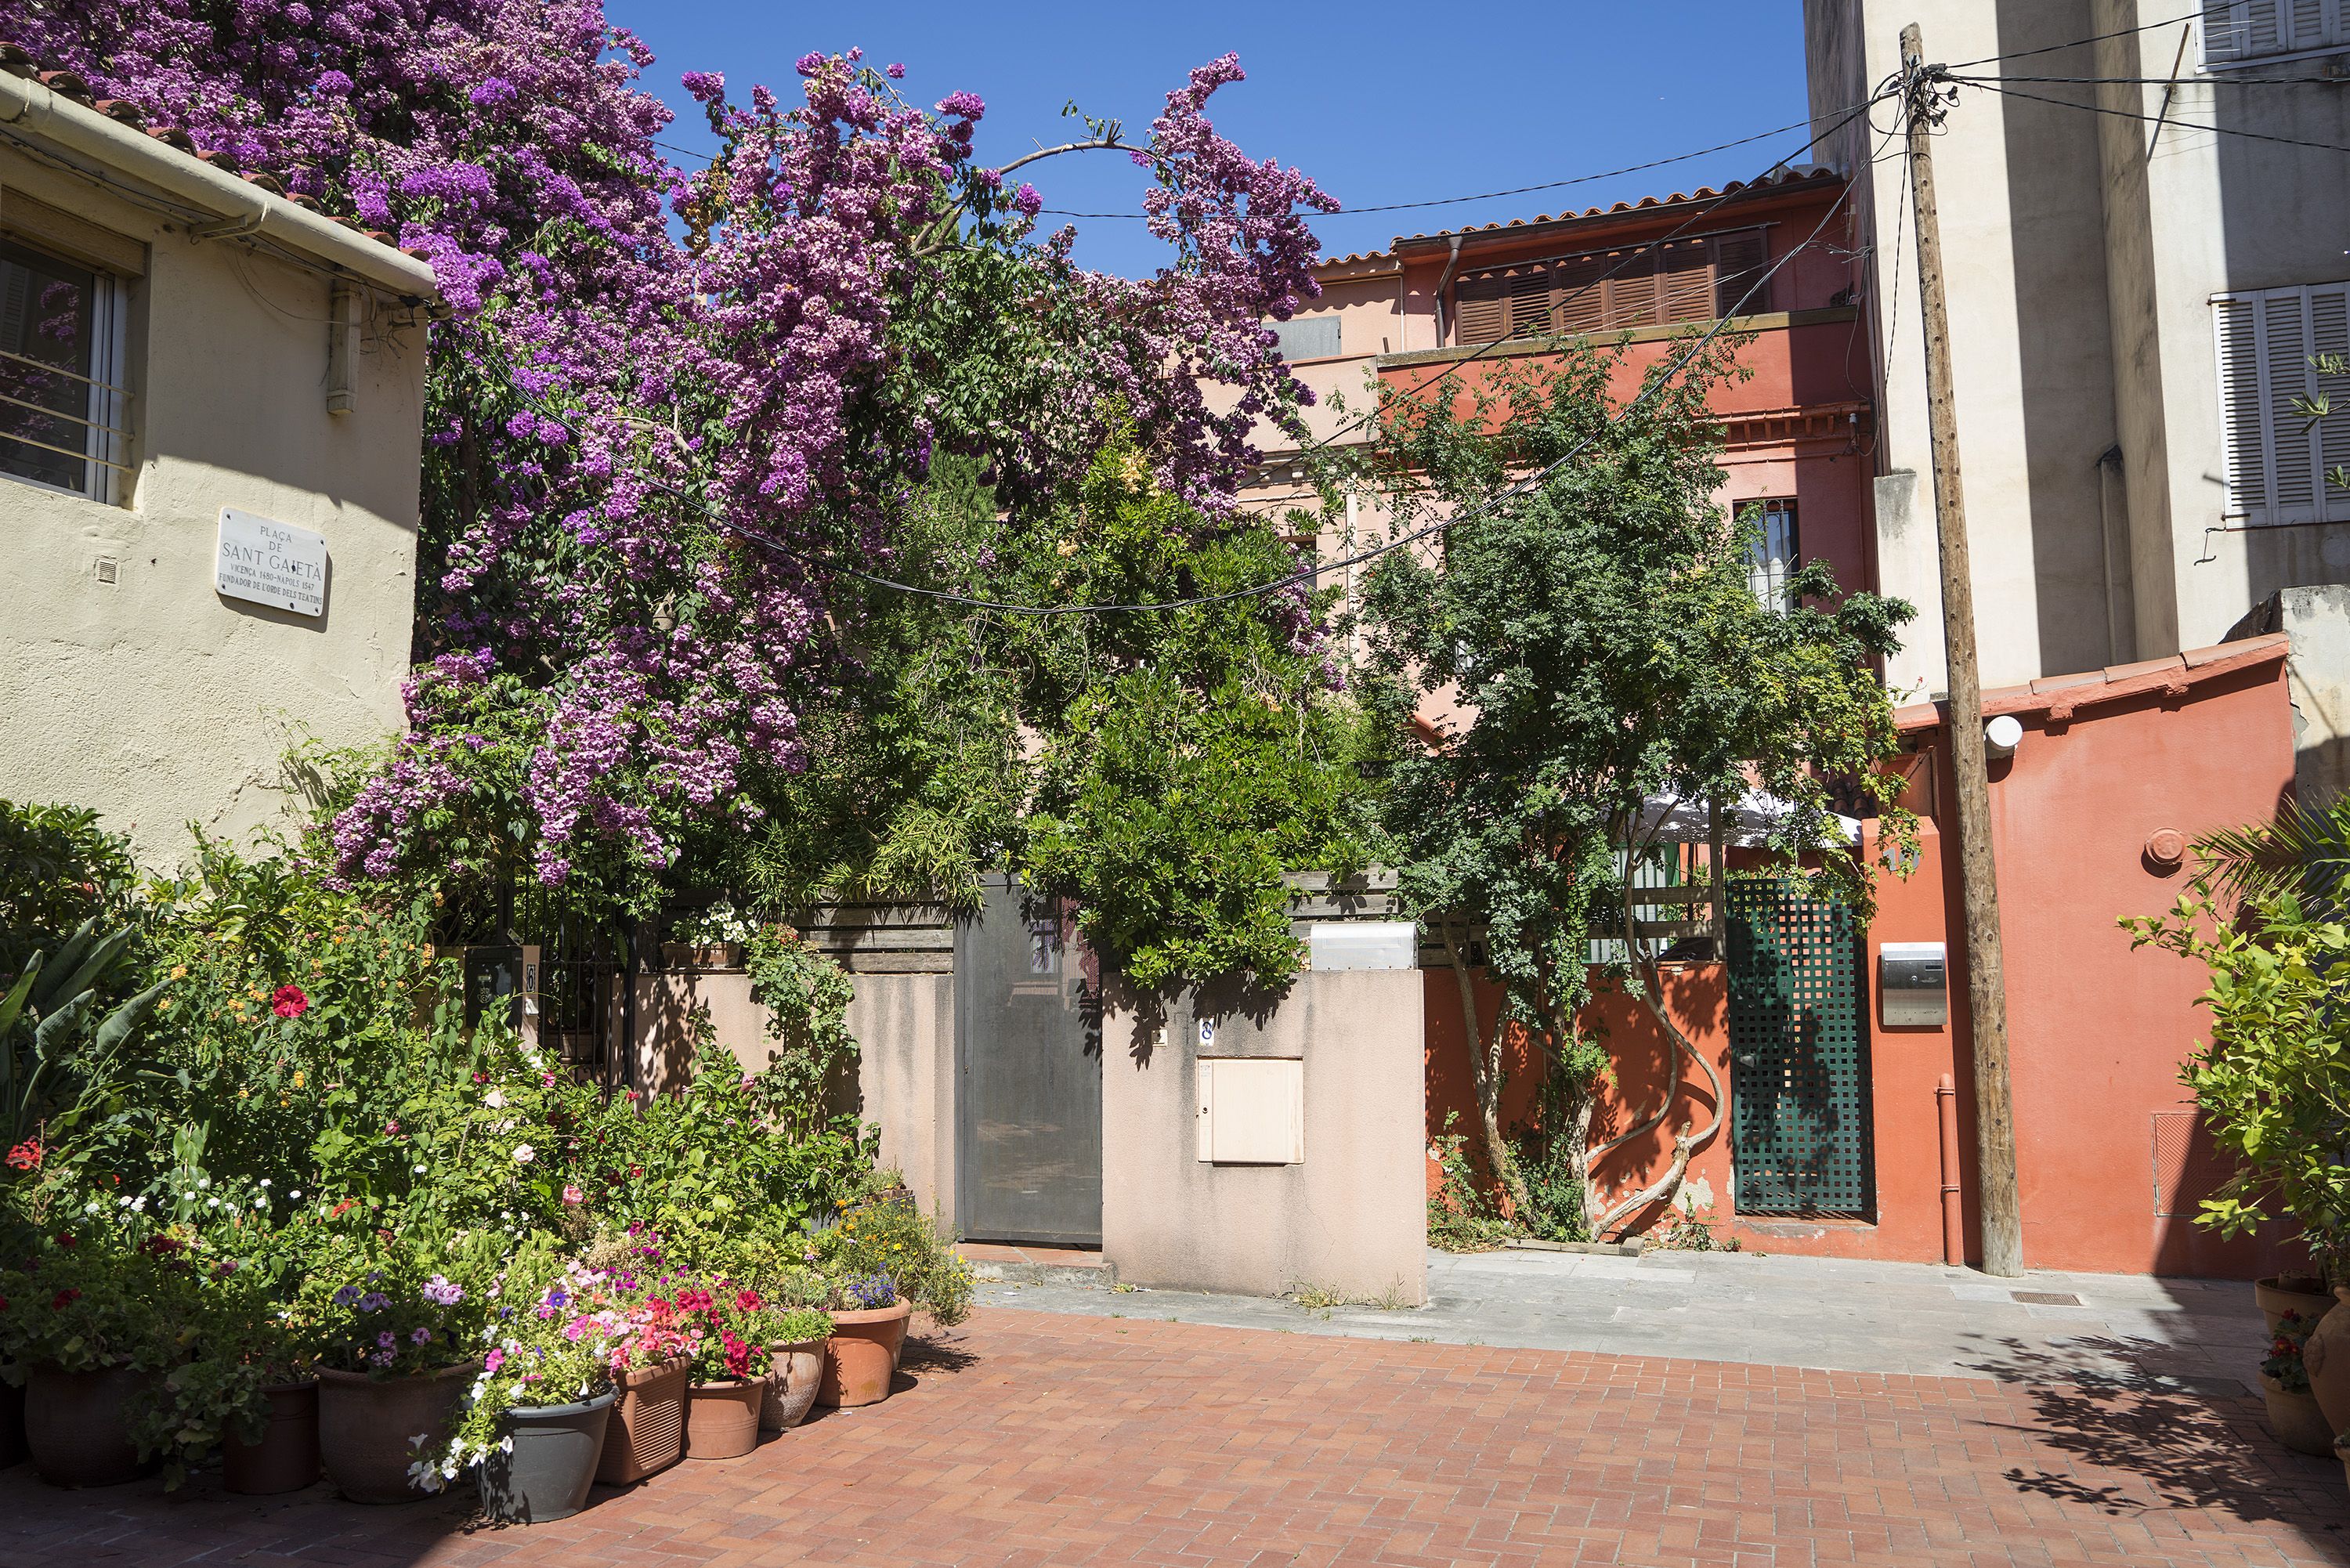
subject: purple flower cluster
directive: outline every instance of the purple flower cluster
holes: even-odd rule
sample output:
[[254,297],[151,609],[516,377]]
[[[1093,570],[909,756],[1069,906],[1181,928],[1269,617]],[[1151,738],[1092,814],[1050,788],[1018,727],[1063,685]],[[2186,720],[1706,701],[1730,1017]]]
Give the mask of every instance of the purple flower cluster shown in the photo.
[[[671,114],[639,85],[650,51],[587,0],[55,0],[11,23],[16,40],[152,117],[427,255],[454,317],[431,329],[418,670],[407,687],[410,731],[332,829],[338,872],[376,878],[442,852],[452,813],[527,825],[540,879],[563,884],[585,857],[639,875],[669,865],[689,824],[755,819],[758,779],[805,766],[801,709],[842,660],[825,557],[889,563],[903,504],[940,443],[983,457],[1010,506],[1043,505],[1075,483],[1114,421],[1147,432],[1159,481],[1210,514],[1230,509],[1260,419],[1292,430],[1306,399],[1259,324],[1312,296],[1317,246],[1304,217],[1336,205],[1297,171],[1250,160],[1206,119],[1211,95],[1243,77],[1232,56],[1195,70],[1135,153],[1155,178],[1145,209],[1175,259],[1152,278],[1128,281],[1076,267],[1067,234],[1035,238],[1043,195],[972,160],[982,98],[955,90],[925,111],[854,52],[801,57],[795,105],[760,86],[738,102],[715,71],[681,78],[725,142],[718,160],[687,175],[654,142]],[[1059,325],[1024,363],[940,362],[941,323],[980,307]],[[966,396],[974,368],[1011,389]]]

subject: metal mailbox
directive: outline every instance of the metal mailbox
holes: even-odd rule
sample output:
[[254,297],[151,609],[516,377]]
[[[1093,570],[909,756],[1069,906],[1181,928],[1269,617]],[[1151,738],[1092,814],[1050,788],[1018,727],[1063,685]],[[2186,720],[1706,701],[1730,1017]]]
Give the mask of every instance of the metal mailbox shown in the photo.
[[1882,1022],[1887,1027],[1934,1026],[1946,1023],[1949,1017],[1946,945],[1936,943],[1886,943],[1880,950],[1879,988]]

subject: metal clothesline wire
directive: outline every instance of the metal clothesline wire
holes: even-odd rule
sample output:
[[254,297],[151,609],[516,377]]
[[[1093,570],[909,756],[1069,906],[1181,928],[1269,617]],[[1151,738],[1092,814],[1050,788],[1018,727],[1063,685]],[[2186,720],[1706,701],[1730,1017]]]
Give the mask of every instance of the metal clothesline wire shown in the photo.
[[[1490,514],[1503,504],[1532,492],[1589,448],[1598,437],[1595,431],[1544,467],[1459,512],[1340,560],[1321,563],[1268,582],[1222,593],[1145,603],[1098,605],[1039,606],[988,600],[885,577],[775,540],[762,532],[728,520],[703,501],[666,482],[639,474],[645,485],[686,502],[713,522],[747,541],[806,568],[837,574],[879,587],[959,607],[998,613],[1043,616],[1161,612],[1227,603],[1281,591],[1311,580],[1317,573],[1357,566]],[[1647,380],[1639,392],[1605,424],[1610,429],[1650,400],[1710,347],[1738,312],[1719,317],[1680,358]],[[1738,303],[1742,306],[1780,270],[1816,244],[1851,193],[1848,183],[1809,235],[1757,275]],[[561,412],[539,409],[526,397],[518,400],[544,418],[561,420]],[[509,363],[503,380],[514,387],[514,369]]]

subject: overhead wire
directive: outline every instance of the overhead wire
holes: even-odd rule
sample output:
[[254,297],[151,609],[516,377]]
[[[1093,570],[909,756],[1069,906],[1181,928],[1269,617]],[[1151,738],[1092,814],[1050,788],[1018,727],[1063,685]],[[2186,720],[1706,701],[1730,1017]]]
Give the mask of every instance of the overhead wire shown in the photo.
[[2199,9],[2189,14],[2071,40],[2024,49],[2004,52],[1953,64],[1945,68],[1954,71],[2005,60],[2025,58],[2168,27],[2203,20],[2204,11]]
[[[2155,116],[2113,107],[2028,92],[2002,86],[1998,78],[1950,77],[1948,80],[2009,98],[2069,109],[2149,125],[2158,122]],[[2174,117],[2168,122],[2182,130],[2200,131],[2250,140],[2350,155],[2350,145],[2289,137],[2230,127],[2178,120]]]

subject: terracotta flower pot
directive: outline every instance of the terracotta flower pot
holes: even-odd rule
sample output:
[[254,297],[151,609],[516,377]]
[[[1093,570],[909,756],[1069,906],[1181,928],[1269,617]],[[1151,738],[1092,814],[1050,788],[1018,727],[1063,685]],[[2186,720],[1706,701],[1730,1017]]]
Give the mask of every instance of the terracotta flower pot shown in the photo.
[[2305,1391],[2286,1391],[2275,1378],[2265,1374],[2261,1376],[2269,1423],[2273,1436],[2285,1447],[2297,1452],[2322,1457],[2334,1451],[2334,1429],[2329,1426],[2314,1397]]
[[629,1485],[675,1463],[682,1456],[685,1432],[685,1401],[691,1362],[681,1355],[653,1366],[632,1369],[620,1376],[619,1396],[608,1419],[595,1480],[605,1485]]
[[831,1313],[834,1332],[827,1343],[824,1368],[815,1403],[831,1407],[855,1407],[879,1402],[888,1397],[910,1316],[910,1304],[902,1300],[887,1308]]
[[[2333,1433],[2350,1429],[2350,1313],[2328,1311],[2317,1323],[2303,1343],[2303,1360],[2314,1395]],[[2336,1297],[2350,1294],[2350,1291],[2336,1289]]]
[[698,1460],[738,1459],[752,1452],[757,1444],[767,1383],[764,1376],[692,1384],[687,1396],[686,1451],[688,1458]]
[[2268,1331],[2272,1336],[2279,1332],[2282,1315],[2288,1311],[2297,1312],[2306,1323],[2313,1324],[2335,1305],[2334,1295],[2283,1289],[2274,1276],[2254,1282],[2256,1303],[2264,1316]]
[[591,1399],[553,1407],[510,1410],[502,1428],[511,1448],[491,1456],[482,1468],[482,1496],[485,1513],[504,1522],[537,1523],[567,1518],[584,1509],[599,1462],[618,1391],[609,1389]]
[[30,1455],[44,1480],[62,1487],[99,1487],[130,1481],[155,1469],[155,1461],[140,1459],[128,1432],[126,1407],[151,1395],[152,1374],[119,1368],[73,1373],[36,1365],[29,1369],[25,1405],[26,1439]]
[[825,1363],[825,1339],[816,1339],[793,1344],[777,1345],[769,1346],[770,1367],[760,1419],[761,1430],[779,1433],[795,1427],[805,1419],[816,1397]]
[[321,1471],[318,1386],[317,1380],[276,1386],[265,1389],[270,1408],[266,1426],[259,1441],[247,1444],[232,1432],[224,1438],[223,1447],[223,1485],[227,1491],[249,1495],[271,1495],[300,1490],[316,1482]]
[[[428,1495],[411,1485],[408,1467],[426,1452],[437,1452],[479,1364],[464,1363],[431,1372],[379,1379],[359,1373],[326,1368],[319,1373],[318,1410],[320,1455],[326,1473],[346,1497],[356,1502],[383,1504],[420,1501]],[[412,1440],[421,1433],[426,1439],[421,1449]]]
[[25,1392],[22,1386],[0,1382],[0,1468],[7,1468],[22,1462],[28,1457],[25,1431]]

